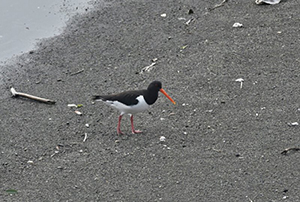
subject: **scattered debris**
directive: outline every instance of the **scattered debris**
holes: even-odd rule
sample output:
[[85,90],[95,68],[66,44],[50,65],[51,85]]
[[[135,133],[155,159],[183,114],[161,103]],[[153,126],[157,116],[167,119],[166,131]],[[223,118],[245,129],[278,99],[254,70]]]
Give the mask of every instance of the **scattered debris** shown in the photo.
[[288,153],[293,152],[295,152],[300,151],[300,148],[292,147],[294,148],[288,148],[281,152],[282,155],[288,155]]
[[13,189],[9,189],[5,191],[9,194],[17,194],[18,193],[17,190]]
[[280,3],[281,0],[255,0],[255,3],[258,4],[268,4],[272,5]]
[[173,112],[168,115],[169,116],[171,116],[177,114]]
[[294,122],[292,123],[288,123],[289,126],[298,126],[300,124],[298,122]]
[[76,104],[78,105],[74,104],[68,104],[68,107],[74,107],[78,108],[83,107],[83,104]]
[[229,0],[223,0],[220,4],[216,4],[214,7],[209,9],[210,11],[220,7],[223,6],[224,6],[224,4]]
[[194,13],[195,12],[191,9],[189,9],[188,13],[189,15]]
[[152,59],[152,62],[156,62],[158,59],[159,58],[156,58]]
[[77,105],[75,104],[68,104],[68,107],[77,107]]
[[55,152],[49,157],[52,157],[59,153],[59,151],[57,150],[53,151]]
[[87,134],[86,132],[83,140],[84,143],[87,139]]
[[239,28],[243,27],[243,24],[237,22],[233,24],[234,29],[235,28]]
[[78,115],[82,115],[82,113],[81,112],[76,110],[75,113]]
[[153,69],[155,64],[156,64],[154,61],[153,63],[143,68],[142,69],[140,72],[140,74],[143,74],[145,72],[149,72]]
[[166,145],[162,145],[168,150],[172,149]]
[[160,15],[162,16],[160,17],[166,17],[167,16],[166,13],[164,13]]
[[243,78],[239,78],[234,81],[239,82],[240,82],[240,87],[241,89],[244,81],[244,79]]
[[187,48],[188,46],[189,45],[185,45],[181,47],[181,50],[183,50]]
[[214,151],[219,152],[224,152],[222,150],[216,149],[212,147],[211,149]]
[[42,78],[38,78],[40,79],[34,83],[37,84],[38,84],[42,82]]
[[163,136],[160,137],[160,142],[165,142],[166,138]]
[[70,76],[73,76],[83,72],[85,70],[83,69],[81,70],[80,70],[76,72],[70,74]]
[[24,93],[18,92],[17,92],[12,86],[10,90],[12,94],[12,95],[16,97],[19,96],[25,97],[27,98],[41,102],[43,102],[49,104],[55,104],[56,102],[52,100],[39,97]]
[[192,18],[185,23],[187,25],[188,25],[193,21],[195,20]]

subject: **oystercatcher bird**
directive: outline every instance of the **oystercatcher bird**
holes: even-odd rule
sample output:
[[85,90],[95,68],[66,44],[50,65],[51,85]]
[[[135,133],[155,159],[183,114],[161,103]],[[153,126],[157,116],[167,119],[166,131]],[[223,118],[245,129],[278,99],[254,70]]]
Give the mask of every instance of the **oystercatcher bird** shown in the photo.
[[93,96],[93,100],[98,101],[102,101],[111,106],[119,110],[120,112],[118,122],[117,131],[118,135],[123,134],[120,129],[121,121],[123,114],[129,114],[130,116],[132,133],[134,134],[143,132],[134,129],[133,120],[133,115],[137,113],[148,109],[150,105],[154,104],[157,100],[159,91],[165,95],[173,104],[176,104],[174,100],[162,89],[162,83],[159,81],[154,81],[150,83],[147,89],[143,90],[126,91],[117,94],[105,95],[97,95]]

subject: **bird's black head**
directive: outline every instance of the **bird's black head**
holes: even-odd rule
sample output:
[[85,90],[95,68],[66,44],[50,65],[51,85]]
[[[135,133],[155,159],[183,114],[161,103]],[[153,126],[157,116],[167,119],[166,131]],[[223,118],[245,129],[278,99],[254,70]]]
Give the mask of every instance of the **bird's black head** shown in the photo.
[[147,103],[147,104],[151,105],[155,103],[158,97],[158,92],[162,89],[162,85],[161,82],[157,81],[154,81],[150,83],[146,91],[144,91],[144,98]]
[[147,89],[147,90],[152,91],[158,91],[156,92],[160,91],[161,87],[162,89],[162,83],[159,81],[154,81],[150,83]]
[[144,93],[144,98],[147,103],[147,104],[151,105],[154,104],[158,97],[158,93],[159,91],[165,95],[173,104],[176,104],[174,100],[162,89],[162,83],[159,81],[152,81],[148,87],[148,89],[143,91]]

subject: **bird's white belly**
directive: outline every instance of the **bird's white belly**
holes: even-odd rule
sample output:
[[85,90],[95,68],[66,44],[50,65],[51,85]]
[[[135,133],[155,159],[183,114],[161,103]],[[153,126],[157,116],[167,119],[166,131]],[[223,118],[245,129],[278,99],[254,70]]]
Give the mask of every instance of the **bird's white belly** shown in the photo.
[[128,106],[120,102],[116,101],[106,101],[106,103],[117,109],[122,113],[120,114],[135,114],[146,110],[150,107],[149,106],[144,99],[144,97],[143,96],[139,96],[138,98],[137,96],[138,103],[135,105]]

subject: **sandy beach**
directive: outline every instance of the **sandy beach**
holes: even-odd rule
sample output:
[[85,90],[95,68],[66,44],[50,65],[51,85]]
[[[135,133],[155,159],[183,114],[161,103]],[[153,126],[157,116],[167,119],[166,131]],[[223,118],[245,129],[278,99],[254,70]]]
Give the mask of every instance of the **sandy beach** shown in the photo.
[[[300,201],[299,188],[300,126],[299,78],[300,74],[300,47],[299,34],[300,20],[299,1],[287,0],[275,5],[258,5],[253,1],[244,0],[234,1],[209,1],[179,0],[167,1],[127,0],[123,1],[107,0],[96,5],[89,11],[72,19],[61,35],[39,41],[36,49],[7,62],[1,67],[0,166],[0,201],[151,201],[202,201],[259,202]],[[116,93],[127,90],[144,89],[153,80],[161,80],[164,90],[178,103],[174,105],[161,93],[158,100],[148,111],[135,115],[135,128],[142,130],[143,134],[131,134],[129,117],[123,117],[122,130],[125,134],[118,137],[116,129],[119,112],[100,102],[93,103],[91,95]],[[54,100],[56,104],[47,104],[20,97],[12,97],[11,86],[18,91]],[[78,109],[68,104],[81,105]],[[165,136],[165,141],[160,141],[161,136]]]

